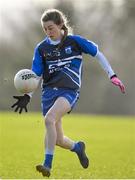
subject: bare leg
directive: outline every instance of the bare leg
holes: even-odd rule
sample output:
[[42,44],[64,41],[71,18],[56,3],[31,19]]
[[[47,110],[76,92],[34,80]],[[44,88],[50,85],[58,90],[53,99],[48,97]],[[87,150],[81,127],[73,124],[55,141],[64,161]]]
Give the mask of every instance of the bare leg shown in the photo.
[[54,118],[53,114],[50,113],[49,115],[48,113],[45,119],[46,132],[45,141],[46,153],[53,154],[55,146],[57,135],[56,129],[55,126],[55,116]]
[[56,122],[56,126],[57,136],[56,145],[57,145],[65,149],[69,149],[76,153],[79,159],[80,163],[81,164],[83,168],[87,168],[89,165],[89,160],[85,152],[85,143],[80,141],[77,143],[76,143],[67,137],[63,135],[62,123],[60,119],[59,121]]
[[47,143],[45,143],[46,145],[46,149],[53,152],[56,144],[57,134],[56,128],[55,124],[58,123],[58,122],[61,118],[65,114],[69,111],[70,111],[71,108],[69,102],[63,97],[59,97],[61,98],[58,98],[52,107],[48,112],[46,115],[45,119],[46,133],[47,139],[45,141],[47,140]]
[[36,167],[37,171],[39,171],[44,176],[50,177],[50,170],[52,166],[53,154],[55,148],[57,137],[57,133],[55,124],[60,120],[62,116],[63,116],[68,112],[70,111],[71,107],[69,102],[63,97],[59,97],[55,102],[53,106],[52,106],[48,112],[45,117],[45,122],[46,130],[45,143],[46,149],[45,156],[45,160],[43,164],[44,165],[37,165]]
[[68,138],[69,137],[64,136],[62,127],[62,123],[61,120],[62,122],[61,118],[60,120],[56,122],[56,126],[57,136],[56,145],[60,146],[61,147],[66,149],[70,149],[71,150],[74,146],[75,142]]

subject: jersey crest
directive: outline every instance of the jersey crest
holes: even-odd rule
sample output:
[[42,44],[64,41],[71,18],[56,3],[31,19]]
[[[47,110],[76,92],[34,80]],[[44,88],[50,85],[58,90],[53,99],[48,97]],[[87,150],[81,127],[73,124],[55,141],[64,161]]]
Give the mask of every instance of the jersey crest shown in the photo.
[[65,47],[65,53],[67,54],[71,54],[72,52],[71,46],[67,46],[69,47]]

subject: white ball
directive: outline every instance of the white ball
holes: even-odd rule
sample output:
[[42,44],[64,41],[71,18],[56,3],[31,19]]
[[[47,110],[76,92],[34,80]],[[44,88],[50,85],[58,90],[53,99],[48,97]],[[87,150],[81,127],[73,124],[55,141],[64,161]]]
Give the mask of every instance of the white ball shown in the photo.
[[35,90],[36,90],[37,86],[38,88],[39,78],[37,76],[32,70],[28,69],[23,69],[18,72],[17,73],[14,78],[14,85],[17,90],[18,91],[22,93],[29,93]]

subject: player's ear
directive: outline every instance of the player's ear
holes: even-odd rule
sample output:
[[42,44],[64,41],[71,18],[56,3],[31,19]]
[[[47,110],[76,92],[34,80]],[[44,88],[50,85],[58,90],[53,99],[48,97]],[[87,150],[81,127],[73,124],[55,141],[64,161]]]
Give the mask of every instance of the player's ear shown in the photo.
[[62,24],[58,25],[61,30],[63,27],[64,23],[60,23]]

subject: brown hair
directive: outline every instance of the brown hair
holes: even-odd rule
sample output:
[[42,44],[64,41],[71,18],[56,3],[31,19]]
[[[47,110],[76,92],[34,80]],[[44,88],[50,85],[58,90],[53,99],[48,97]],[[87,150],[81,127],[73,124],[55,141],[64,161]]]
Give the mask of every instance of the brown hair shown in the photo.
[[60,11],[56,9],[50,9],[46,11],[42,14],[41,19],[41,23],[43,28],[43,23],[49,21],[53,21],[56,25],[60,25],[63,24],[62,29],[64,32],[64,36],[62,38],[61,43],[60,43],[58,48],[60,48],[62,46],[63,42],[68,34],[70,27],[67,25],[68,23],[66,16]]

